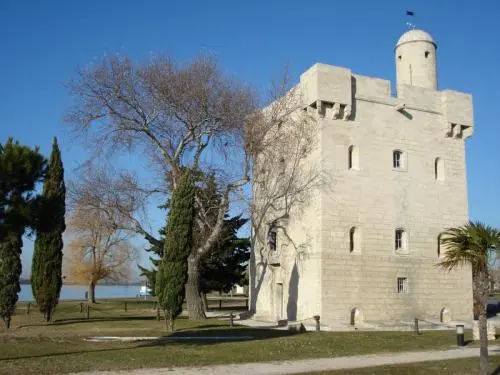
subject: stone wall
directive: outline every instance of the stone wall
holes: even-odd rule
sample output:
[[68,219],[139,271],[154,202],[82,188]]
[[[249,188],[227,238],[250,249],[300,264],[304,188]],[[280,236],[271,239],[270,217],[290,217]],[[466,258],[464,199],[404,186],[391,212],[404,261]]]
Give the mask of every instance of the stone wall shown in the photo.
[[[323,325],[339,321],[349,324],[353,310],[357,320],[394,322],[431,318],[439,321],[442,309],[449,311],[447,319],[469,322],[472,318],[472,289],[471,272],[468,267],[452,272],[445,272],[436,266],[445,250],[439,245],[438,237],[446,228],[463,224],[468,218],[464,140],[473,133],[472,102],[469,95],[450,91],[441,92],[415,86],[399,85],[397,97],[390,97],[390,81],[351,74],[348,69],[316,64],[301,76],[301,86],[305,109],[316,117],[319,131],[318,144],[308,162],[319,163],[329,183],[313,193],[313,199],[292,211],[287,226],[288,238],[278,235],[279,264],[271,266],[267,262],[261,271],[254,270],[251,281],[260,285],[252,291],[253,306],[258,316],[272,319],[285,318],[300,320],[319,314]],[[405,248],[395,251],[395,229],[404,230]],[[402,164],[400,168],[393,168],[393,150],[402,151]],[[397,278],[407,278],[408,291],[404,293],[398,293]],[[355,147],[356,165],[349,165],[349,147]],[[264,256],[254,252],[255,263],[265,264]],[[351,237],[355,239],[355,246],[351,247]],[[349,233],[355,227],[355,236]]]

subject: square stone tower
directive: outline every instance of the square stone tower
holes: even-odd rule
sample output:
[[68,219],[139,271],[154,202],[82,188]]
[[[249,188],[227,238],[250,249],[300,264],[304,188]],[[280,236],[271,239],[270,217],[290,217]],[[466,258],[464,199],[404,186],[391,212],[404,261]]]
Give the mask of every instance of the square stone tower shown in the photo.
[[[297,113],[307,114],[315,124],[311,150],[302,163],[319,169],[324,177],[321,184],[311,184],[307,199],[299,199],[283,214],[253,220],[255,238],[250,267],[251,308],[257,318],[272,320],[286,319],[312,321],[313,315],[320,315],[322,323],[328,325],[396,324],[410,322],[415,318],[446,321],[472,321],[472,282],[470,267],[448,273],[437,266],[444,251],[440,243],[440,234],[447,228],[464,224],[468,219],[465,154],[465,141],[473,132],[473,111],[471,95],[449,90],[437,91],[436,44],[427,32],[411,29],[398,40],[395,51],[397,97],[391,96],[391,83],[386,80],[354,74],[348,69],[317,63],[302,74],[295,90],[299,93],[301,105]],[[286,164],[292,156],[285,155],[266,161],[267,166]],[[254,184],[254,201],[260,202],[268,188],[260,189]],[[255,181],[263,169],[256,160]],[[287,127],[280,129],[286,135]]]

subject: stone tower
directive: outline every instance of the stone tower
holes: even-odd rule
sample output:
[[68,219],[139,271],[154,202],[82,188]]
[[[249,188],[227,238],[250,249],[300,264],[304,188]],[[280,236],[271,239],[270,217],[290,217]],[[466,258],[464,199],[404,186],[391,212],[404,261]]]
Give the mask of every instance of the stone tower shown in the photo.
[[[436,44],[428,33],[420,30],[410,30],[402,35],[395,47],[397,97],[391,94],[391,81],[352,73],[350,69],[317,63],[302,74],[296,89],[300,94],[301,106],[296,111],[296,117],[307,114],[315,124],[311,153],[302,162],[304,169],[317,166],[327,178],[323,185],[312,187],[308,199],[299,199],[286,214],[252,219],[256,235],[250,266],[251,308],[258,318],[272,320],[280,319],[312,321],[313,315],[321,315],[321,322],[332,327],[408,324],[415,318],[437,321],[470,321],[472,317],[472,288],[471,271],[468,267],[452,272],[445,272],[436,266],[445,251],[441,245],[441,234],[446,228],[464,224],[468,219],[465,154],[465,141],[473,132],[473,109],[471,95],[449,90],[437,91]],[[273,163],[279,164],[278,172],[269,181],[286,180],[292,155],[282,155],[266,162],[265,170],[272,170]],[[262,180],[254,186],[254,200],[258,203],[269,189]],[[288,131],[286,126],[279,125],[275,139],[286,139],[278,134]],[[257,181],[261,169],[255,168],[254,176]],[[272,207],[279,207],[279,202],[273,202]]]
[[417,86],[434,90],[438,89],[437,88],[436,59],[436,53],[437,45],[429,34],[421,30],[414,29],[407,32],[401,36],[396,45],[395,51],[396,69],[396,83],[398,88],[401,85],[408,85]]

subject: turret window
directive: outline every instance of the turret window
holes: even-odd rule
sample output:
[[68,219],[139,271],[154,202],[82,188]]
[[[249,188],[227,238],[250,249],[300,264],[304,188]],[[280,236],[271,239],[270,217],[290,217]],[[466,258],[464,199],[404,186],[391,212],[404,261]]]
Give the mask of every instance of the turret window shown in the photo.
[[429,58],[428,57],[430,53],[431,52],[427,51],[425,53],[425,58]]

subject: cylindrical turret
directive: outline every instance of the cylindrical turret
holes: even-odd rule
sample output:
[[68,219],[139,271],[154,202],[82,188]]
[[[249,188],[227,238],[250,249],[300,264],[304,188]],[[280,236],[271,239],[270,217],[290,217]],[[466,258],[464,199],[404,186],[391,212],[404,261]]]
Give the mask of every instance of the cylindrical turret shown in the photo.
[[417,86],[437,90],[436,57],[436,53],[437,45],[429,34],[421,30],[414,29],[404,33],[398,41],[395,49],[396,69],[396,82],[397,86],[403,84]]

